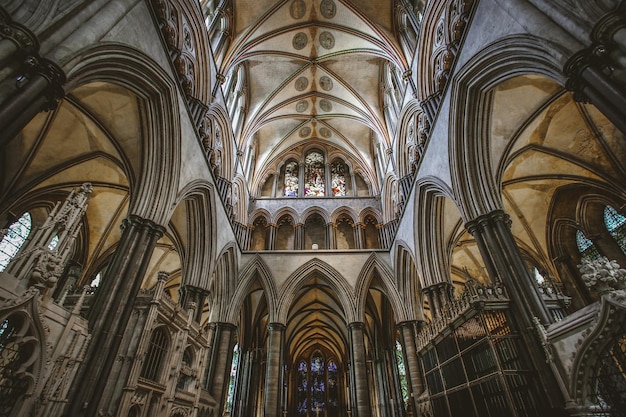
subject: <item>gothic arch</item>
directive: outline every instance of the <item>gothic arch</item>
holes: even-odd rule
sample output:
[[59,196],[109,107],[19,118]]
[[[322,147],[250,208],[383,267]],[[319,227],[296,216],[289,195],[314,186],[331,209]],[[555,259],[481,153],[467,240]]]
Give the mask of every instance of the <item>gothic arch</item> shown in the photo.
[[424,319],[422,295],[423,284],[423,280],[419,275],[414,257],[405,241],[397,240],[394,245],[394,249],[391,253],[395,252],[393,269],[395,272],[395,283],[399,294],[410,317],[413,313],[416,319],[423,321]]
[[241,306],[250,289],[256,281],[259,283],[263,289],[267,300],[269,313],[269,322],[276,322],[278,314],[277,308],[278,302],[278,291],[271,273],[270,269],[261,256],[255,255],[238,273],[239,278],[229,306],[225,315],[225,321],[229,323],[235,323]]
[[135,93],[146,110],[147,117],[143,125],[144,136],[141,147],[142,155],[141,172],[136,174],[139,180],[136,190],[131,195],[129,213],[151,220],[158,224],[165,224],[178,187],[181,159],[180,113],[170,111],[178,106],[178,100],[173,92],[178,91],[169,76],[158,64],[138,50],[116,44],[99,44],[101,45],[82,51],[64,65],[68,78],[67,89],[71,91],[75,87],[92,82],[103,81],[122,86]]
[[[234,166],[236,155],[233,151],[234,139],[227,111],[222,105],[215,103],[209,107],[207,115],[213,123],[211,142],[211,147],[213,150],[210,161],[211,169],[216,176],[224,178],[230,182],[234,174]],[[217,151],[221,152],[220,161],[213,159],[213,155],[217,155]]]
[[186,216],[186,253],[181,253],[184,284],[205,289],[208,289],[209,284],[208,280],[211,275],[213,264],[211,260],[216,259],[216,250],[215,246],[217,242],[216,228],[214,215],[217,211],[216,209],[213,185],[207,182],[199,180],[190,183],[180,192],[177,201],[181,204],[185,204]]
[[416,117],[421,111],[417,99],[413,99],[403,106],[399,119],[399,128],[395,139],[394,154],[396,160],[395,171],[398,177],[402,178],[411,173],[410,156],[408,152],[407,145],[411,140],[412,135],[416,137],[418,128]]
[[564,78],[561,70],[568,56],[560,47],[538,37],[521,35],[508,37],[496,41],[479,52],[462,67],[453,80],[450,114],[455,115],[450,121],[450,159],[453,189],[464,221],[469,221],[481,215],[502,208],[503,204],[489,155],[489,147],[485,138],[489,137],[486,124],[481,116],[485,111],[488,100],[487,93],[492,87],[516,75],[527,74],[543,75],[564,85]]
[[446,197],[454,203],[454,199],[450,197],[452,193],[448,186],[437,178],[427,177],[419,180],[416,185],[415,202],[415,208],[413,224],[422,226],[414,231],[416,241],[415,243],[420,261],[417,265],[419,275],[423,278],[425,287],[442,282],[450,282],[449,278],[451,249],[447,248],[444,235],[444,205]]
[[393,272],[379,257],[377,253],[372,253],[361,270],[355,289],[357,309],[355,313],[355,317],[357,321],[364,321],[365,317],[366,301],[370,287],[375,276],[379,279],[384,293],[389,300],[398,323],[415,319],[413,312],[409,310],[411,306],[404,305],[401,297],[393,279]]
[[212,299],[211,311],[212,321],[222,321],[221,317],[229,317],[229,313],[233,305],[240,306],[237,303],[233,304],[232,301],[236,293],[238,280],[237,268],[236,243],[230,243],[223,248],[215,263],[214,270],[212,274],[214,281],[212,287],[215,289],[211,295]]
[[295,299],[298,292],[309,279],[312,275],[317,274],[325,281],[334,292],[338,298],[347,320],[348,324],[356,319],[356,306],[352,289],[343,276],[334,268],[325,262],[317,258],[313,258],[301,266],[289,275],[280,291],[279,297],[277,303],[277,310],[276,321],[282,323],[286,323],[289,314],[289,310]]

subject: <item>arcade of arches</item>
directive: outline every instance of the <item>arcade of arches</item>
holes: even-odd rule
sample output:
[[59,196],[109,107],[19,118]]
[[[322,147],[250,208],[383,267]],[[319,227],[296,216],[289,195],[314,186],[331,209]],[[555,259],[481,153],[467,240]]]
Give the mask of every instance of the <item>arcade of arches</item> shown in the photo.
[[617,0],[6,0],[0,2],[0,416],[239,417],[307,417],[626,416],[626,1]]

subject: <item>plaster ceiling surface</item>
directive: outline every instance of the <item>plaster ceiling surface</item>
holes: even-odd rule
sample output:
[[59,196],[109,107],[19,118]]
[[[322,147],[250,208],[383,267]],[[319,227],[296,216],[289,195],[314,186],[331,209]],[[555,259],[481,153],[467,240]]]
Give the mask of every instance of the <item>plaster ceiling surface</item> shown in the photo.
[[372,138],[390,143],[383,115],[381,81],[385,62],[390,62],[403,71],[407,66],[393,33],[393,2],[365,0],[240,0],[233,2],[234,35],[221,66],[223,74],[228,75],[241,64],[245,70],[246,117],[238,141],[239,148],[244,149],[257,140],[255,178],[262,177],[267,168],[275,169],[288,151],[316,142],[323,144],[329,152],[340,152],[355,162],[360,170],[375,179]]

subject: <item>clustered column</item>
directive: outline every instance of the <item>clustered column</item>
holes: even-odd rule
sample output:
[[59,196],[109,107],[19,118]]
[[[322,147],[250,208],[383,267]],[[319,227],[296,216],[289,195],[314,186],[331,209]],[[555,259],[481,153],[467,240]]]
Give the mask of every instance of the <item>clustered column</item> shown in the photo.
[[89,416],[97,415],[100,401],[107,387],[108,376],[112,368],[136,299],[152,254],[158,240],[164,234],[164,228],[154,222],[132,215],[122,222],[122,235],[113,259],[108,268],[89,314],[89,322],[91,326],[92,340],[79,376],[74,385],[74,391],[70,394],[69,415],[78,416],[84,415]]
[[278,417],[282,415],[281,410],[281,398],[283,383],[283,348],[285,333],[285,325],[281,323],[271,323],[267,326],[269,331],[266,373],[265,404],[264,417]]
[[405,368],[407,373],[407,380],[409,381],[410,395],[409,397],[410,405],[413,411],[413,415],[417,415],[417,399],[424,389],[423,387],[422,378],[415,341],[417,334],[417,330],[420,323],[417,321],[406,321],[398,324],[402,337],[402,347],[403,347],[406,360]]
[[[366,356],[364,337],[364,323],[360,322],[354,322],[349,324],[351,372],[352,384],[353,388],[352,392],[354,397],[352,403],[353,405],[353,417],[371,417],[370,393],[368,383]],[[354,411],[357,411],[355,416]]]
[[480,216],[466,224],[466,229],[474,236],[491,279],[495,282],[501,282],[505,285],[512,300],[518,308],[522,309],[526,313],[521,315],[525,319],[524,327],[532,327],[532,316],[540,319],[542,323],[547,324],[552,321],[550,314],[542,299],[534,280],[525,264],[510,228],[511,224],[509,216],[501,210],[497,210],[488,214]]
[[59,100],[64,97],[64,91],[62,87],[66,80],[64,73],[56,64],[38,56],[39,45],[35,36],[19,24],[12,22],[8,14],[0,7],[0,146],[4,145],[19,133],[30,121],[40,111],[53,109]]
[[207,362],[207,373],[205,383],[206,388],[218,405],[218,407],[216,415],[221,416],[224,410],[225,400],[225,391],[230,379],[230,367],[232,362],[233,348],[233,334],[237,327],[231,323],[219,322],[214,322],[209,324],[212,336],[209,348],[209,358]]
[[564,68],[564,72],[568,79],[565,87],[574,92],[574,100],[593,103],[609,120],[623,132],[626,132],[626,21],[618,10],[602,18],[591,33],[591,37],[594,42],[591,46],[575,54],[569,59]]

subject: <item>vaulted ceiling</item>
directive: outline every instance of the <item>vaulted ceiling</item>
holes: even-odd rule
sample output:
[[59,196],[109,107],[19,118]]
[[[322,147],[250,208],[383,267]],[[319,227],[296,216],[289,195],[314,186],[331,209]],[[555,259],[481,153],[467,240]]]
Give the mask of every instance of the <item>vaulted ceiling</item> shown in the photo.
[[243,65],[246,80],[243,92],[247,98],[247,113],[239,138],[238,148],[245,149],[255,142],[256,150],[256,177],[262,176],[266,169],[274,169],[291,149],[298,153],[301,146],[316,142],[326,145],[329,152],[339,152],[371,179],[375,180],[373,149],[376,139],[390,144],[384,117],[381,81],[385,62],[390,62],[402,71],[407,67],[394,34],[394,14],[392,1],[355,0],[350,2],[327,0],[261,0],[255,1],[233,1],[233,37],[221,65],[222,73],[227,75],[239,65]]

